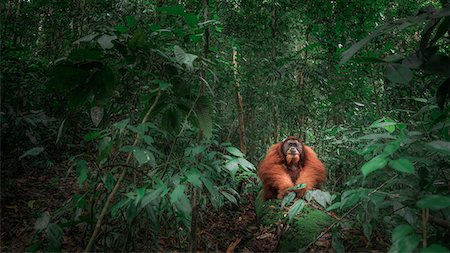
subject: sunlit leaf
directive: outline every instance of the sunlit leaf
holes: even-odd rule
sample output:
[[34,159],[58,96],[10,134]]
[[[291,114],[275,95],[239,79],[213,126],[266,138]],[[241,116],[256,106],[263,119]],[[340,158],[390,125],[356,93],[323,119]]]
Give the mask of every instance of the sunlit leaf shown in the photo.
[[389,166],[394,169],[400,172],[409,173],[414,173],[414,167],[413,163],[409,160],[405,158],[399,158],[401,159],[393,160],[389,161]]
[[374,158],[363,165],[361,169],[362,173],[365,177],[372,172],[385,167],[387,164],[389,160],[386,156],[382,155],[381,155],[374,157]]

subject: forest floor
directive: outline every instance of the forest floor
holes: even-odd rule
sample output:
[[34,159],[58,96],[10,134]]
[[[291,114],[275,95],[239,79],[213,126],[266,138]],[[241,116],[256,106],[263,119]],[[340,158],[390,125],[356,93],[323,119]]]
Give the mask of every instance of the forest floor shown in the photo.
[[[34,234],[34,227],[37,219],[45,212],[52,214],[70,200],[72,195],[81,192],[74,172],[68,173],[65,164],[52,168],[52,173],[47,173],[37,170],[30,169],[20,175],[3,182],[2,188],[1,223],[0,252],[24,252],[31,242]],[[255,196],[249,194],[242,197],[244,203],[238,206],[229,205],[219,210],[211,209],[200,214],[197,248],[201,251],[231,252],[235,251],[244,252],[269,252],[276,251],[281,235],[280,229],[276,229],[265,226],[258,225],[254,205]],[[66,232],[63,238],[62,250],[70,252],[82,252],[84,243],[78,229]],[[307,252],[328,252],[332,250],[331,234],[326,234],[311,247]],[[173,245],[178,245],[177,238],[161,238],[159,245],[160,251],[178,251]],[[348,230],[347,232],[354,248],[355,237],[361,246],[368,244],[361,232]],[[146,251],[144,238],[138,238],[135,251]],[[350,241],[346,241],[347,246],[347,250]]]

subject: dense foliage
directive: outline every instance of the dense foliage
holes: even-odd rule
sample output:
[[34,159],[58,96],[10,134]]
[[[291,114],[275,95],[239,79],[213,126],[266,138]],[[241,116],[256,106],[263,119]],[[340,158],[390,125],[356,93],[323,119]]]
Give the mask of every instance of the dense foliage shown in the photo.
[[[2,1],[1,28],[1,129],[2,227],[11,228],[10,206],[26,208],[27,224],[35,225],[22,249],[14,244],[14,234],[2,235],[2,250],[91,251],[225,250],[231,240],[206,249],[200,238],[201,230],[208,226],[207,215],[236,213],[250,205],[258,213],[260,184],[254,172],[270,145],[292,135],[300,136],[317,151],[328,169],[328,180],[321,190],[306,197],[341,218],[331,228],[333,249],[338,252],[361,250],[361,237],[365,247],[394,252],[447,252],[450,247],[450,66],[450,7],[448,1],[383,0],[345,1],[291,1],[287,0],[249,1],[220,0],[186,1]],[[29,195],[20,200],[17,185],[23,178],[40,187],[35,175],[54,175],[54,184],[74,183],[68,197],[55,203]],[[298,200],[290,207],[289,220],[304,208],[304,200]],[[290,194],[282,203],[283,207],[294,200]]]

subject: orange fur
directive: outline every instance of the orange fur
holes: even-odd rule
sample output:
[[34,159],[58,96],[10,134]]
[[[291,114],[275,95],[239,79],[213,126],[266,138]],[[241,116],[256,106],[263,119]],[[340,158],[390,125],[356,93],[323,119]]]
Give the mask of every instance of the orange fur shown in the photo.
[[[312,150],[314,149],[302,144],[303,160],[301,161],[298,156],[293,157],[285,156],[281,150],[284,141],[271,146],[265,158],[261,163],[258,170],[258,177],[263,181],[264,199],[266,200],[276,197],[280,199],[287,193],[289,188],[302,183],[306,183],[306,188],[297,191],[297,196],[302,197],[306,191],[320,186],[326,180],[326,171],[322,162],[317,158],[317,154]],[[291,162],[297,162],[297,170],[289,170],[287,166],[291,166]],[[289,137],[288,140],[291,139],[299,139],[295,137]]]

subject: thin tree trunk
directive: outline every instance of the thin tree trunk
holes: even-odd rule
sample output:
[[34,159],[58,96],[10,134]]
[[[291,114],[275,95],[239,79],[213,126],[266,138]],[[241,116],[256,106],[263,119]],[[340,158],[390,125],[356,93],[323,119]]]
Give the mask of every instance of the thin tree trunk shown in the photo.
[[279,140],[279,130],[280,128],[279,123],[279,119],[278,108],[279,107],[275,106],[273,112],[274,130],[273,135],[274,139],[274,143],[277,143]]
[[237,48],[233,46],[233,58],[234,74],[236,93],[236,100],[238,112],[238,120],[240,139],[240,148],[243,153],[246,154],[245,135],[244,121],[243,114],[243,106],[242,97],[240,93],[240,85],[238,79],[238,71],[237,52]]

